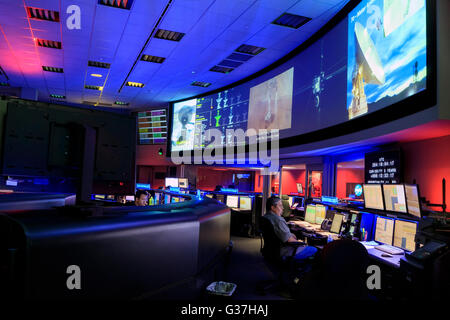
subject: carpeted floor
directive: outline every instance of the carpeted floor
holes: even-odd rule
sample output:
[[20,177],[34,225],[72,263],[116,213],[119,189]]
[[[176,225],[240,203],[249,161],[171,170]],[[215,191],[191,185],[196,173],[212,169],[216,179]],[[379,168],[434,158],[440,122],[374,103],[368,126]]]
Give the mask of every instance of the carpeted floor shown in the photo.
[[260,238],[251,238],[232,236],[233,248],[230,264],[228,268],[227,281],[237,284],[237,288],[233,296],[233,299],[238,300],[287,300],[276,290],[271,290],[265,295],[261,295],[257,290],[258,283],[270,280],[276,279],[276,276],[267,267],[260,252]]

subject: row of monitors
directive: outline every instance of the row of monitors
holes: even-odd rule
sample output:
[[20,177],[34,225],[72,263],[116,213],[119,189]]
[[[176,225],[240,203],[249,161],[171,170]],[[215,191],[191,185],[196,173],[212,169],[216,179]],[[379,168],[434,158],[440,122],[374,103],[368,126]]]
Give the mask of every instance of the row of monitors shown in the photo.
[[[332,221],[330,232],[333,233],[339,234],[341,230],[345,215],[343,214],[335,213],[332,211],[327,212],[327,208],[322,205],[308,205],[305,211],[305,221],[309,223],[316,224],[320,224],[326,219],[331,219]],[[357,214],[352,214],[351,220],[352,224],[357,218]]]
[[165,187],[183,188],[187,188],[189,187],[188,180],[187,178],[180,178],[166,177],[165,180]]
[[[216,194],[216,200],[226,204],[229,208],[237,209],[238,208],[241,210],[252,210],[252,198],[248,196],[228,195],[220,194]],[[206,194],[207,197],[212,198],[214,197],[213,194]]]
[[420,205],[418,187],[417,185],[399,184],[364,184],[363,187],[365,208],[370,209],[382,210],[401,213],[407,213],[421,219],[421,209]]
[[376,222],[375,237],[375,241],[389,245],[391,245],[410,251],[415,251],[415,237],[417,230],[417,223],[398,219],[394,219],[386,218],[378,216]]

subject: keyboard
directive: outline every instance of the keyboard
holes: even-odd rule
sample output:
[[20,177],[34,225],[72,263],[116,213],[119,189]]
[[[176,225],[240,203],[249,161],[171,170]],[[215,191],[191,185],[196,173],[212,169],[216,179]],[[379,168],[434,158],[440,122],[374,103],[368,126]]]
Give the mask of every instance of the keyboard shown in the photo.
[[379,250],[392,255],[397,255],[404,254],[404,252],[402,249],[395,247],[387,245],[378,245],[380,246],[375,246],[375,249]]

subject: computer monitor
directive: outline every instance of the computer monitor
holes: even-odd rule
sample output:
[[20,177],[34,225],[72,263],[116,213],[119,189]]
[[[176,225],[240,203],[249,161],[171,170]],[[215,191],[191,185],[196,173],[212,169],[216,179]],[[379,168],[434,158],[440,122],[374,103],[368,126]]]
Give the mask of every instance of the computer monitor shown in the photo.
[[129,195],[125,196],[126,201],[135,201],[135,196],[133,195]]
[[178,187],[183,188],[188,188],[188,179],[186,178],[179,178],[178,181]]
[[290,196],[288,197],[289,207],[292,207],[294,198]]
[[410,251],[415,251],[416,244],[415,243],[415,237],[417,229],[417,223],[413,222],[406,221],[400,220],[395,220],[394,239],[394,246]]
[[217,194],[216,196],[216,200],[221,201],[219,202],[225,203],[225,196],[222,194]]
[[206,194],[206,197],[211,198],[213,198],[213,194]]
[[364,194],[365,208],[371,209],[384,210],[384,206],[382,192],[382,188],[380,184],[364,184],[363,186]]
[[384,196],[385,208],[387,211],[391,211],[403,213],[407,212],[406,206],[406,202],[404,186],[403,184],[383,184],[383,192]]
[[107,195],[107,200],[115,200],[115,196],[113,195]]
[[315,223],[317,224],[321,224],[325,218],[326,216],[326,207],[322,205],[316,205],[315,216]]
[[305,221],[314,224],[316,219],[315,220],[316,214],[316,207],[313,205],[308,205],[305,212]]
[[180,199],[177,197],[173,197],[172,200],[173,203],[179,202]]
[[164,203],[167,204],[171,203],[171,196],[169,195],[165,195],[165,199]]
[[394,220],[381,217],[377,217],[376,223],[375,236],[375,241],[377,241],[385,244],[392,245],[394,230]]
[[341,230],[343,220],[344,216],[345,215],[341,214],[336,213],[334,216],[330,230],[331,233],[335,233],[339,234]]
[[240,209],[243,210],[252,210],[252,202],[250,197],[241,196],[239,200],[240,202]]
[[226,205],[231,208],[238,208],[239,203],[239,196],[227,195],[226,200]]
[[[103,200],[107,197],[104,195],[100,195],[96,194],[95,196],[94,194],[94,199],[99,200]],[[133,200],[134,202],[134,199]]]
[[416,185],[411,185],[405,184],[405,191],[407,206],[408,213],[418,218],[421,218],[421,210],[418,186]]
[[160,193],[155,193],[155,204],[159,204],[160,202]]
[[174,178],[166,177],[165,180],[165,187],[173,187],[177,188],[179,187],[178,182],[178,178]]

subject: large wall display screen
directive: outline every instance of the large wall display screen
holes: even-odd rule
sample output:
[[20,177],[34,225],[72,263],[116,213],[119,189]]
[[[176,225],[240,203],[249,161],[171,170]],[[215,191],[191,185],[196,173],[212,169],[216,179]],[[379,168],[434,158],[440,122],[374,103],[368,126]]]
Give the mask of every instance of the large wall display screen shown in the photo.
[[[341,21],[320,38],[291,59],[262,75],[232,88],[196,99],[190,99],[172,104],[172,117],[171,150],[175,151],[206,147],[212,141],[205,138],[205,130],[214,128],[220,130],[222,134],[220,143],[224,145],[232,140],[226,133],[226,129],[256,129],[279,129],[279,138],[283,139],[309,133],[355,119],[392,105],[426,89],[427,76],[427,8],[425,0],[363,0]],[[244,64],[238,68],[246,68]]]

